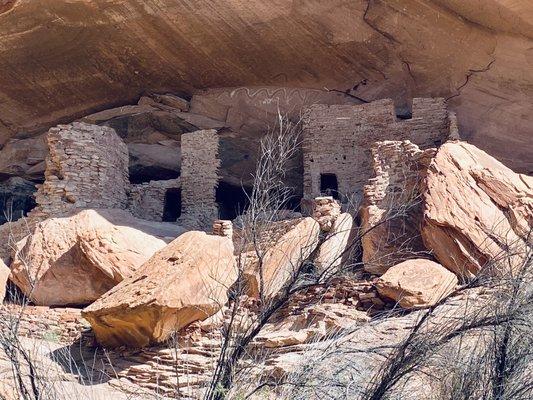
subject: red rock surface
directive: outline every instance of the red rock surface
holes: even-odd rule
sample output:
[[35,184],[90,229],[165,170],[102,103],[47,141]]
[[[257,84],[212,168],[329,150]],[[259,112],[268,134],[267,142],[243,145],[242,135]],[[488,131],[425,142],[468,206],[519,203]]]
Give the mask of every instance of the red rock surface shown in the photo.
[[[158,250],[166,246],[166,242],[154,235],[143,231],[149,223],[138,220],[123,210],[84,210],[70,217],[58,218],[51,218],[37,224],[31,234],[19,242],[11,267],[11,280],[37,305],[85,305],[95,300],[125,278],[129,276]],[[160,231],[164,235],[168,232]]]
[[[401,1],[333,0],[325,2],[309,1],[290,2],[279,0],[267,3],[261,0],[238,2],[227,0],[204,2],[189,0],[140,1],[136,0],[91,0],[74,2],[65,0],[3,1],[0,8],[0,145],[16,134],[36,131],[53,124],[113,106],[135,102],[144,91],[170,92],[191,94],[198,90],[218,87],[263,86],[311,88],[326,92],[324,88],[338,90],[366,100],[393,97],[402,108],[415,96],[447,96],[458,115],[461,132],[474,143],[521,172],[532,170],[530,133],[533,115],[531,111],[533,4],[528,0],[447,0]],[[268,94],[273,104],[276,97]]]
[[203,232],[192,231],[184,234],[156,253],[131,277],[122,282],[84,310],[82,315],[90,322],[98,341],[104,345],[112,347],[123,345],[140,347],[166,340],[173,333],[198,320],[203,320],[217,312],[228,300],[227,291],[237,278],[237,270],[233,253],[234,249],[231,240],[226,237],[207,235]]
[[457,277],[451,272],[439,264],[427,259],[411,259],[398,264],[388,269],[376,282],[376,286],[380,295],[395,301],[403,308],[408,309],[414,309],[428,307],[433,305],[449,295],[455,288],[458,282]]
[[516,266],[521,264],[526,236],[530,234],[533,227],[533,177],[515,173],[492,157],[472,145],[462,142],[448,142],[441,147],[429,167],[424,198],[424,219],[422,229],[422,236],[427,247],[433,251],[437,259],[446,267],[461,277],[468,278],[476,274],[487,264],[499,259],[510,250],[510,265]]

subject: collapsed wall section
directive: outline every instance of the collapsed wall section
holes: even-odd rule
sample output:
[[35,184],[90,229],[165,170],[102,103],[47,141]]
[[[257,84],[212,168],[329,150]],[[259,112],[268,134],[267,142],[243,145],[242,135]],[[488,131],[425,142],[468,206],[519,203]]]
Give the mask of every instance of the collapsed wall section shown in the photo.
[[[181,179],[176,179],[157,181],[152,181],[140,184],[131,185],[129,200],[129,210],[135,216],[142,219],[154,221],[160,221],[175,222],[181,212]],[[175,213],[166,212],[170,209],[175,210]],[[175,214],[175,218],[171,218],[171,214]]]
[[216,130],[203,130],[182,134],[181,139],[182,160],[181,165],[181,215],[178,222],[185,227],[206,230],[210,230],[214,220],[218,218],[218,208],[216,202],[216,190],[219,180],[218,171],[220,166],[219,153],[219,138]]
[[373,178],[369,179],[368,184],[364,186],[363,204],[360,211],[362,235],[363,261],[368,272],[381,275],[394,265],[409,258],[429,257],[420,234],[421,219],[423,215],[421,193],[423,181],[427,174],[427,169],[436,152],[435,147],[423,150],[409,141],[383,141],[375,143],[372,148]]
[[351,200],[359,201],[362,195],[363,187],[372,175],[372,164],[371,147],[376,141],[391,140],[409,140],[418,145],[423,149],[439,145],[447,140],[450,134],[450,119],[445,100],[441,98],[414,98],[412,108],[412,117],[408,119],[400,119],[396,117],[393,100],[386,99],[360,105],[312,105],[305,111],[303,128],[304,184],[304,198],[310,199],[324,195],[333,195],[345,203]]
[[30,214],[34,217],[60,216],[77,209],[96,208],[114,208],[125,209],[128,203],[127,190],[129,186],[128,173],[128,167],[129,159],[126,145],[115,132],[112,128],[76,122],[68,125],[60,125],[49,130],[47,137],[49,153],[46,160],[45,181],[38,189],[36,196],[37,208]]

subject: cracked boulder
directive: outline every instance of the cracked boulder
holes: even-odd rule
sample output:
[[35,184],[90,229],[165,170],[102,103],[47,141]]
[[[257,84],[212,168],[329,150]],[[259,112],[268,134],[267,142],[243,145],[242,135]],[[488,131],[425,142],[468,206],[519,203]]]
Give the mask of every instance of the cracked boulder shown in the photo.
[[398,264],[388,269],[376,282],[376,286],[380,295],[397,302],[402,308],[409,309],[415,309],[428,307],[433,305],[449,295],[455,288],[458,282],[456,275],[439,264],[430,260],[424,259],[411,259]]
[[87,305],[129,276],[158,250],[164,247],[169,237],[175,237],[183,232],[182,228],[171,224],[155,223],[139,220],[122,210],[85,210],[71,216],[60,218],[51,218],[37,224],[33,231],[16,245],[16,250],[11,266],[11,279],[34,304],[48,306]]
[[134,275],[122,282],[84,310],[83,315],[90,323],[98,341],[104,346],[113,347],[124,345],[132,347],[141,347],[166,340],[170,335],[196,321],[203,320],[219,311],[228,299],[227,290],[237,279],[237,271],[232,240],[225,237],[208,235],[203,232],[191,231],[182,235],[152,256]]
[[0,304],[2,303],[6,295],[7,285],[9,276],[11,271],[10,270],[1,258],[0,259]]
[[0,179],[3,176],[16,176],[31,180],[42,179],[44,175],[45,165],[45,159],[47,154],[46,135],[40,135],[32,138],[16,139],[9,140],[2,148],[0,145]]
[[[422,227],[422,235],[424,242],[441,264],[464,279],[472,278],[483,268],[490,265],[497,269],[506,265],[516,268],[520,266],[525,256],[526,240],[531,240],[529,236],[533,227],[533,177],[521,174],[517,174],[480,149],[468,143],[456,141],[447,143],[442,146],[429,166],[424,197],[424,215]],[[502,258],[506,258],[505,262],[498,265],[494,261]]]
[[337,272],[339,267],[344,263],[349,262],[351,255],[355,252],[354,243],[356,232],[354,228],[354,221],[352,215],[348,213],[341,213],[335,220],[325,239],[320,245],[317,255],[314,262],[320,272],[325,272],[328,274],[333,274]]
[[252,250],[249,255],[251,257],[245,268],[244,275],[248,295],[252,297],[259,297],[261,293],[261,274],[263,281],[262,293],[265,298],[272,298],[296,275],[304,263],[317,247],[319,242],[320,226],[312,217],[306,217],[289,224],[275,224],[280,228],[287,231],[270,233],[273,236],[277,236],[276,240],[266,248],[260,250],[261,258]]

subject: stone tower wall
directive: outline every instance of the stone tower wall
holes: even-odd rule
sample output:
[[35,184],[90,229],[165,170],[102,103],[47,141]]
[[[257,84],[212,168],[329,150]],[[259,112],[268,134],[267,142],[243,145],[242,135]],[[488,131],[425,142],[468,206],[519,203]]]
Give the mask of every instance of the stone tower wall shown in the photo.
[[165,205],[166,194],[169,189],[177,189],[181,188],[181,182],[180,178],[175,179],[158,181],[152,181],[140,184],[136,184],[132,185],[130,190],[129,207],[130,212],[135,216],[142,219],[154,221],[163,221],[163,217]]
[[308,199],[320,196],[320,175],[324,173],[336,174],[339,192],[347,197],[341,199],[345,202],[352,196],[359,200],[362,194],[363,187],[372,175],[372,164],[371,147],[376,141],[391,140],[410,140],[424,149],[436,146],[447,140],[450,132],[450,121],[444,98],[414,98],[412,109],[412,118],[403,120],[396,117],[392,100],[387,99],[361,105],[312,105],[306,111],[304,117],[304,139],[303,143],[304,161],[304,197]]
[[203,130],[182,134],[181,139],[182,162],[181,167],[182,207],[182,212],[178,222],[185,227],[207,230],[211,230],[213,221],[218,218],[218,208],[216,202],[216,189],[219,181],[218,172],[221,163],[218,158],[219,140],[216,130]]
[[77,209],[94,208],[114,208],[125,209],[128,203],[127,192],[129,187],[128,172],[128,166],[129,160],[127,146],[115,132],[112,128],[75,122],[69,125],[60,125],[49,130],[47,137],[49,154],[46,160],[45,182],[39,187],[36,196],[37,208],[30,213],[35,217],[60,216]]
[[363,254],[363,260],[367,271],[376,274],[382,274],[389,268],[397,263],[409,258],[419,258],[428,256],[419,231],[422,216],[421,185],[427,174],[427,169],[437,150],[433,148],[422,150],[416,145],[408,141],[384,141],[375,143],[372,148],[373,176],[364,187],[364,198],[360,213],[362,230],[367,233],[362,236]]

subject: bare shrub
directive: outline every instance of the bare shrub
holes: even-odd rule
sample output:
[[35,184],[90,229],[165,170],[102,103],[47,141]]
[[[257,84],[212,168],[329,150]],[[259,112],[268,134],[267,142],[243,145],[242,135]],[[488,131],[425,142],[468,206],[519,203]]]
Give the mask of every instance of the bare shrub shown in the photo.
[[[221,352],[209,386],[205,398],[209,400],[220,400],[235,395],[235,381],[237,377],[240,383],[251,379],[251,371],[260,362],[251,350],[252,343],[274,316],[298,294],[307,289],[318,286],[328,287],[334,279],[345,274],[361,271],[363,266],[360,245],[362,237],[382,225],[407,217],[410,211],[420,203],[420,195],[413,189],[410,193],[401,192],[405,201],[399,202],[390,196],[391,206],[378,224],[365,231],[356,229],[343,253],[318,270],[313,264],[314,254],[307,258],[303,256],[293,263],[291,274],[280,291],[274,296],[269,297],[263,274],[264,270],[264,256],[267,249],[262,243],[261,236],[288,205],[292,191],[283,184],[288,161],[297,151],[300,141],[300,122],[293,123],[279,114],[278,126],[261,141],[261,153],[254,179],[249,208],[242,217],[241,248],[237,248],[238,258],[239,279],[233,288],[229,322],[224,327]],[[255,255],[259,277],[259,295],[257,299],[251,299],[246,296],[245,278],[246,260],[243,256],[244,249],[251,246]],[[239,396],[251,396],[266,384],[252,385],[247,392],[240,388]],[[359,209],[357,204],[349,204],[352,211]],[[400,243],[398,251],[406,251]],[[329,332],[330,337],[336,336],[335,332]],[[326,235],[321,235],[321,242],[325,240]],[[340,264],[338,258],[344,258]],[[349,252],[350,257],[344,260]]]

